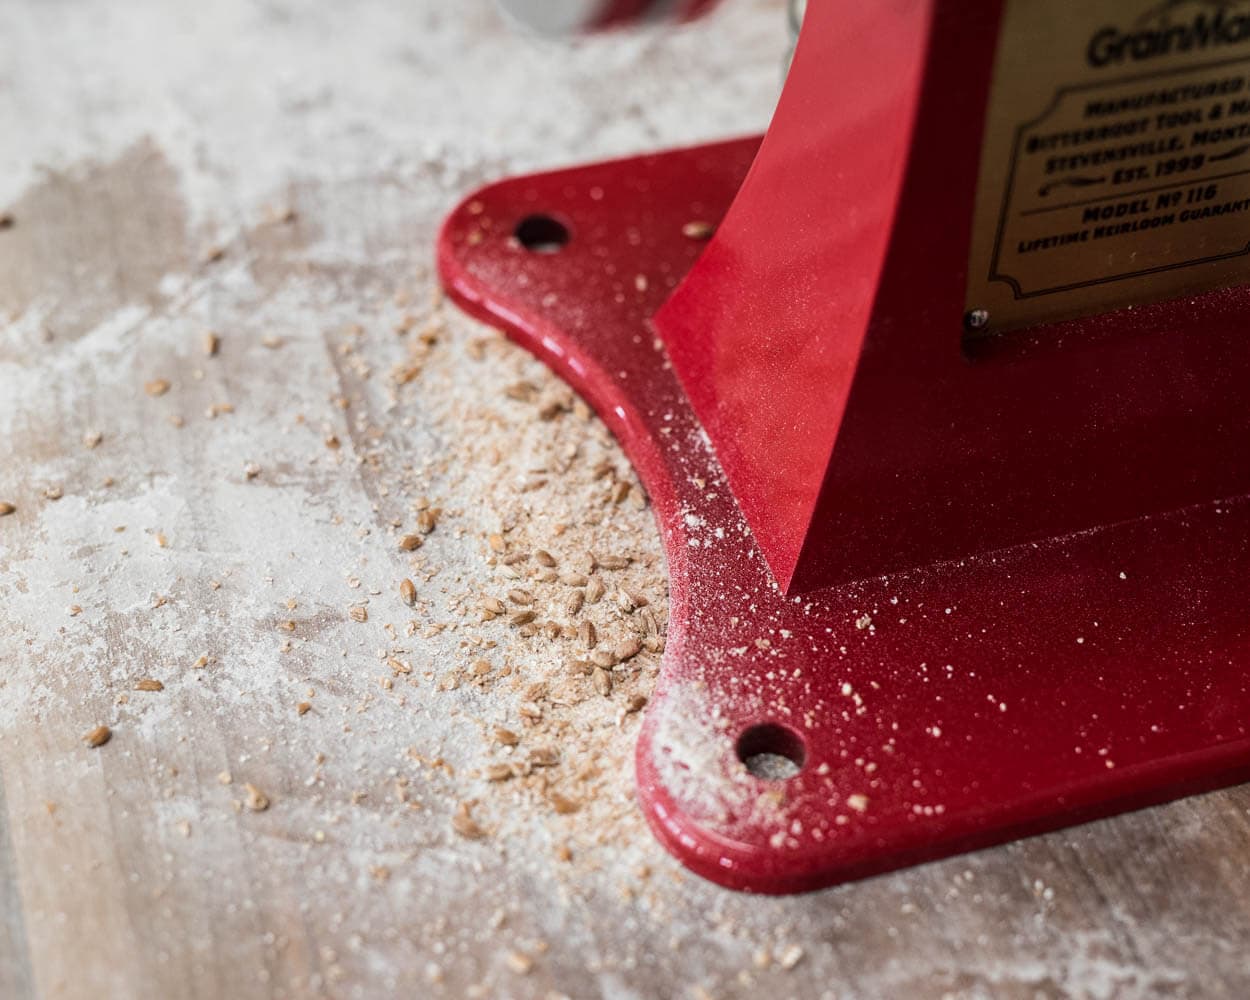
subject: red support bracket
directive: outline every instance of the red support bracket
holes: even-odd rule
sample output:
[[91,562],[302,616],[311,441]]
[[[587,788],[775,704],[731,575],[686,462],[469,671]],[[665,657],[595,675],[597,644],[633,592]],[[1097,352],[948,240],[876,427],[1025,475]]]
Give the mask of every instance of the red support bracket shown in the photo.
[[[961,318],[980,122],[997,20],[958,4],[916,1],[872,11],[891,20],[890,45],[873,43],[867,16],[814,4],[782,105],[767,140],[747,139],[507,180],[473,194],[449,216],[439,240],[439,264],[450,295],[542,358],[594,406],[626,448],[651,496],[670,563],[671,621],[663,671],[637,746],[640,801],[659,838],[695,872],[729,886],[763,892],[801,891],[1250,778],[1250,497],[1249,339],[1244,336],[1247,295],[1241,287],[964,344]],[[801,125],[836,97],[846,109],[828,130]],[[790,778],[758,777],[760,754],[793,762]],[[929,158],[952,129],[966,143],[934,168]]]

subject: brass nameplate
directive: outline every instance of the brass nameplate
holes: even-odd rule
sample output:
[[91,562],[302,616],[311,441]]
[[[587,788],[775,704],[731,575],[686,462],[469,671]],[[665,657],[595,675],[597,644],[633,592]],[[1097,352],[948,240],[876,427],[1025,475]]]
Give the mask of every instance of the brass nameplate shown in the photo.
[[965,322],[971,336],[1082,316],[1250,281],[1250,0],[1006,0],[988,108],[976,203]]

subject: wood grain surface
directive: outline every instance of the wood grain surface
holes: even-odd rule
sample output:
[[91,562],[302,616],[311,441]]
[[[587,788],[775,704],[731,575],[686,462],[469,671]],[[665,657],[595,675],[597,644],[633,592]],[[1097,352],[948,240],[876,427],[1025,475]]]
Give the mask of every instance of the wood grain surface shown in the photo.
[[[532,360],[436,301],[431,264],[436,225],[463,192],[504,173],[753,131],[764,124],[777,93],[786,38],[782,3],[730,0],[711,21],[680,32],[555,45],[513,34],[485,1],[367,0],[357,3],[34,0],[0,4],[0,211],[12,220],[0,233],[0,499],[17,510],[0,518],[0,996],[3,1000],[334,997],[887,998],[1245,997],[1250,994],[1250,796],[1242,787],[802,897],[775,900],[727,893],[688,876],[652,842],[630,799],[631,693],[646,695],[660,658],[642,652],[609,697],[544,702],[542,723],[525,716],[534,681],[566,647],[483,617],[478,595],[514,587],[494,547],[547,546],[569,565],[584,548],[625,550],[658,618],[665,608],[660,540],[642,503],[604,500],[603,467],[628,499],[639,495],[618,449]],[[483,779],[503,725],[559,735],[564,764],[498,785]],[[417,552],[396,548],[429,496],[443,513]],[[402,608],[396,587],[405,575],[416,579],[416,608]],[[636,625],[594,606],[602,630]],[[104,723],[114,735],[95,749],[82,736]],[[499,681],[491,686],[472,673],[482,659]]]

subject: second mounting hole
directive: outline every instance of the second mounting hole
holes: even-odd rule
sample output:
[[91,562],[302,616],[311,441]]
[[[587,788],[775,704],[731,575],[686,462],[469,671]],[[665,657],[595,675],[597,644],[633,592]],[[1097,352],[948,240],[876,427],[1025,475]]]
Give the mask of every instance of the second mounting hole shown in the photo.
[[737,742],[737,756],[753,776],[766,780],[784,780],[796,776],[803,766],[806,756],[806,749],[800,736],[788,727],[773,723],[764,723],[750,727],[742,733]]
[[554,217],[543,214],[535,214],[526,217],[519,222],[514,231],[515,239],[530,252],[551,254],[559,251],[570,241],[570,233],[568,227]]

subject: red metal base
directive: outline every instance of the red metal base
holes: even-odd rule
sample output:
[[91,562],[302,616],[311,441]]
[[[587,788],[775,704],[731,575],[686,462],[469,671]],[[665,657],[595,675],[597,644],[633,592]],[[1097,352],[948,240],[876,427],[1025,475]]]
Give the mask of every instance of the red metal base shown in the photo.
[[[702,249],[682,228],[689,222],[717,222],[747,174],[758,138],[508,180],[478,192],[456,209],[440,234],[439,265],[452,297],[541,357],[591,403],[621,440],[651,495],[667,550],[671,577],[671,621],[664,669],[637,747],[640,801],[657,835],[691,870],[729,887],[775,893],[806,890],[1250,779],[1250,613],[1250,497],[1210,504],[788,598],[774,583],[648,321]],[[517,223],[535,213],[559,221],[571,237],[556,253],[532,253],[512,238]],[[753,778],[738,756],[762,750],[804,758],[799,774],[783,782]]]

